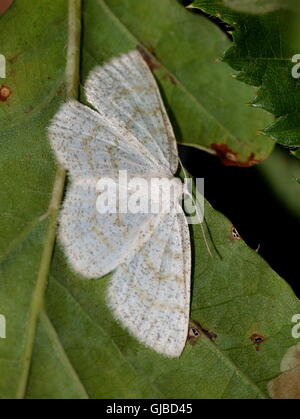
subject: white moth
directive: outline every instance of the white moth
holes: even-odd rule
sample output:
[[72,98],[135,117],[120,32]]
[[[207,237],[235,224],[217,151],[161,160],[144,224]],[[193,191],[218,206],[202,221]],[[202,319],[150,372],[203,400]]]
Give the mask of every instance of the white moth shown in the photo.
[[126,170],[130,177],[141,176],[147,179],[158,177],[173,179],[178,165],[178,155],[175,137],[154,78],[150,70],[139,52],[135,50],[114,59],[91,72],[85,86],[87,100],[94,110],[76,101],[70,101],[62,106],[54,118],[49,128],[51,145],[60,164],[69,171],[70,183],[60,216],[59,236],[71,267],[86,278],[98,278],[112,271],[107,294],[107,302],[117,320],[141,342],[158,352],[171,357],[178,357],[184,348],[188,331],[190,295],[191,256],[189,232],[187,220],[177,198],[170,205],[177,210],[159,214],[135,214],[131,213],[101,214],[96,210],[96,201],[98,196],[97,183],[101,177],[111,177],[117,179],[120,170]]

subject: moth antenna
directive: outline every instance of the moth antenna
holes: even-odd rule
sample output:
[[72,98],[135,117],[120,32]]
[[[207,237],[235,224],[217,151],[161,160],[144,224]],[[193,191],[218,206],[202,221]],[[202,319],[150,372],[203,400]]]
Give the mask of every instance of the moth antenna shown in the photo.
[[[203,222],[201,222],[200,222],[200,226],[204,240],[205,246],[211,258],[213,258],[213,254],[212,253],[209,245],[208,242],[203,225]],[[200,220],[201,218],[199,213],[198,210],[197,200],[194,199],[193,194],[192,195],[189,191],[188,194],[190,197],[194,205],[196,212],[197,215],[199,219]],[[184,174],[185,178],[187,178],[187,174],[185,169],[182,163],[180,158],[178,157],[179,162],[182,170]],[[204,213],[203,215],[203,221],[204,221]]]

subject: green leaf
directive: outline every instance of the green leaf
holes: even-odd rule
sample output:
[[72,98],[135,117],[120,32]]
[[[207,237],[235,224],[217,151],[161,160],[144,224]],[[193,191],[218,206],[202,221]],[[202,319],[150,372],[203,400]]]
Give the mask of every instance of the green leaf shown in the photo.
[[[240,239],[227,219],[206,204],[205,231],[214,258],[208,255],[199,224],[192,227],[194,268],[192,281],[193,293],[191,317],[200,334],[200,338],[192,339],[179,359],[168,359],[149,350],[135,340],[115,322],[105,304],[105,291],[109,278],[87,281],[71,272],[60,247],[56,245],[52,260],[56,223],[65,173],[55,166],[46,135],[46,127],[63,99],[75,96],[78,84],[77,77],[79,41],[79,0],[69,0],[69,11],[65,0],[46,1],[35,4],[26,0],[14,3],[1,20],[1,51],[8,59],[8,77],[5,83],[11,93],[5,102],[0,102],[1,131],[0,135],[1,187],[0,256],[0,314],[5,315],[7,323],[7,339],[0,339],[0,398],[158,398],[166,397],[257,398],[268,397],[267,382],[280,373],[280,362],[287,349],[296,342],[291,335],[291,317],[300,310],[299,302],[287,284],[252,250]],[[137,40],[155,48],[156,57],[149,55],[160,66],[155,70],[171,115],[178,121],[178,130],[189,133],[204,147],[199,133],[213,108],[228,103],[228,84],[233,82],[221,70],[212,89],[213,80],[208,77],[206,63],[208,53],[205,44],[212,38],[210,49],[217,52],[220,38],[227,47],[227,41],[211,23],[189,13],[177,3],[157,0],[148,2],[86,0],[83,9],[82,82],[91,67],[112,56],[136,46]],[[270,150],[265,144],[257,151],[257,142],[244,138],[235,149],[241,157],[250,151],[264,157]],[[207,138],[219,132],[232,148],[236,142],[211,118],[207,125]],[[247,118],[240,115],[236,106],[234,122],[236,131],[243,131]],[[209,107],[205,111],[199,108],[198,79]],[[185,54],[189,57],[190,69],[177,65]],[[193,40],[197,54],[191,56],[188,39]],[[203,37],[203,54],[197,62],[201,37]],[[179,118],[185,104],[191,115]],[[180,23],[184,29],[176,36],[172,35]],[[198,324],[215,336],[214,343]],[[261,335],[262,343],[253,342],[255,334]],[[176,85],[166,75],[176,76]],[[197,78],[194,73],[196,59]]]
[[[79,46],[80,0],[70,0],[69,5],[63,0],[54,3],[50,1],[45,4],[34,4],[30,2],[14,3],[1,19],[2,35],[1,46],[7,61],[7,72],[9,76],[5,82],[6,99],[2,101],[0,110],[1,126],[0,142],[1,152],[1,173],[2,185],[0,202],[2,218],[0,225],[1,232],[0,255],[1,282],[0,297],[1,310],[7,321],[7,339],[0,343],[0,397],[25,397],[39,317],[44,303],[44,296],[56,234],[56,224],[64,186],[65,174],[61,168],[56,169],[46,135],[46,127],[61,101],[60,96],[73,97],[78,88]],[[69,367],[65,365],[65,370],[61,370],[61,375],[69,374]],[[19,28],[14,33],[12,28]],[[47,12],[45,17],[45,5]]]
[[257,14],[262,13],[267,13],[278,9],[285,8],[296,7],[296,4],[294,0],[223,0],[224,5],[229,7],[237,11],[241,12]]
[[258,166],[258,170],[262,175],[277,198],[285,207],[297,217],[300,217],[300,203],[299,196],[300,190],[296,179],[300,179],[300,162],[295,159],[291,159],[289,155],[281,148],[275,148],[275,149],[271,156],[264,162]]
[[[101,1],[101,0],[87,2],[88,13],[85,22],[85,27],[90,29],[84,32],[82,68],[84,80],[92,67],[118,54],[140,45],[145,53],[163,92],[165,102],[168,108],[176,134],[176,138],[180,143],[210,150],[219,150],[223,146],[232,158],[231,164],[250,165],[267,157],[272,151],[272,141],[264,141],[257,131],[271,121],[270,116],[246,105],[253,94],[250,87],[237,84],[231,77],[230,69],[225,64],[216,61],[230,45],[230,41],[221,30],[205,18],[184,10],[182,6],[172,0],[137,2],[133,0],[123,0],[121,8],[118,0]],[[147,24],[144,23],[147,15]]]
[[232,34],[234,42],[233,46],[227,50],[222,59],[238,72],[237,79],[251,85],[259,87],[255,98],[252,102],[253,106],[264,109],[274,114],[276,118],[275,122],[263,130],[262,133],[269,136],[280,144],[288,146],[300,146],[300,122],[299,118],[300,88],[299,80],[292,76],[293,63],[292,58],[298,51],[299,30],[297,23],[298,14],[287,10],[281,10],[261,15],[254,15],[241,13],[224,6],[221,0],[195,0],[191,7],[199,8],[207,13],[218,17],[233,26],[234,30]]
[[278,118],[277,118],[275,122],[268,127],[263,130],[264,133],[270,137],[275,139],[281,145],[293,147],[299,145],[300,121],[300,113],[291,113]]
[[[204,335],[194,345],[188,344],[180,359],[168,359],[152,352],[132,338],[115,322],[105,304],[105,290],[109,279],[87,281],[72,273],[67,265],[62,251],[58,248],[53,262],[46,303],[46,310],[68,357],[90,397],[94,398],[117,397],[139,397],[246,398],[267,397],[266,385],[270,378],[279,374],[280,361],[288,347],[293,345],[295,341],[291,335],[291,317],[300,310],[299,302],[287,284],[276,275],[256,252],[248,248],[243,241],[233,239],[230,222],[208,205],[206,209],[207,236],[212,238],[209,244],[213,252],[213,259],[208,254],[199,225],[193,227],[195,268],[193,278],[193,296],[191,318],[195,322],[216,335],[215,343]],[[35,375],[31,378],[40,385],[34,389],[29,386],[30,397],[42,397],[49,383],[42,381],[39,369],[39,359],[33,358]],[[256,350],[250,338],[255,334],[263,335],[265,340]],[[39,350],[43,350],[42,343],[38,342]]]
[[300,158],[300,149],[298,149],[296,150],[291,152],[291,155],[292,153],[295,157]]

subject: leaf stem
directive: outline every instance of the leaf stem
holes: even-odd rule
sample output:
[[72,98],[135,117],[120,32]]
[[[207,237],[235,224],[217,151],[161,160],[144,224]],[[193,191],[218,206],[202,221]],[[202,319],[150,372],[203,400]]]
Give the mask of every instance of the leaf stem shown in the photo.
[[66,93],[67,99],[78,99],[78,91],[80,79],[80,54],[81,32],[81,16],[82,0],[69,0],[69,17],[68,21],[69,25],[68,42],[67,56],[66,73]]
[[[24,353],[21,362],[21,374],[19,384],[16,395],[17,399],[25,398],[36,333],[40,312],[44,305],[44,296],[47,285],[49,271],[55,242],[58,216],[63,193],[66,175],[65,171],[62,167],[58,167],[55,177],[51,201],[48,210],[49,222],[45,240],[45,244],[41,258],[36,285],[33,293],[28,322],[28,330],[26,336]],[[76,99],[78,96],[78,91],[80,76],[80,49],[81,27],[81,0],[68,0],[68,41],[66,71],[66,99]]]

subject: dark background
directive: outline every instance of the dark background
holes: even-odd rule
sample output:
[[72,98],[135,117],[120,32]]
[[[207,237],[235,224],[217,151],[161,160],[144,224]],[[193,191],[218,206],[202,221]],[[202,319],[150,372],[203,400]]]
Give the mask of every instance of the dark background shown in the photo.
[[[224,166],[218,157],[209,154],[191,147],[180,146],[180,156],[183,164],[194,177],[205,178],[205,197],[214,208],[228,217],[246,243],[255,250],[260,246],[259,253],[271,266],[281,276],[290,284],[300,298],[300,280],[298,272],[299,266],[298,259],[299,255],[300,219],[292,215],[284,205],[276,197],[260,173],[257,167],[241,168]],[[299,186],[299,200],[300,198],[300,184]],[[282,152],[289,153],[286,149]]]

